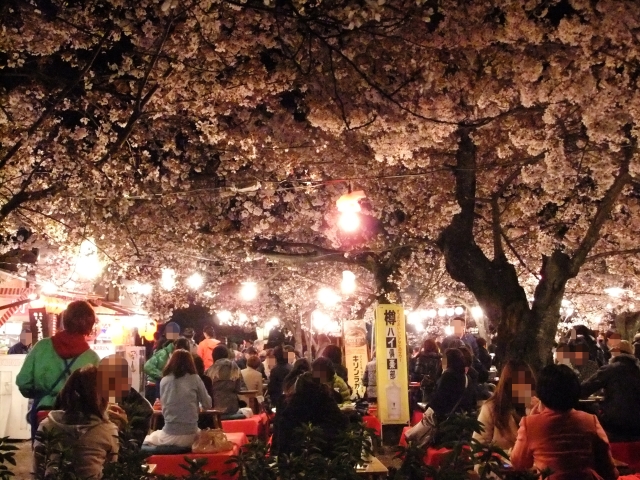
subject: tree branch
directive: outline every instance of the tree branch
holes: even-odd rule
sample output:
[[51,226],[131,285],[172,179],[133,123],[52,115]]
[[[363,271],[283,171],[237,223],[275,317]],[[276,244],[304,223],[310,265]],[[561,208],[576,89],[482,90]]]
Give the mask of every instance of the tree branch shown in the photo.
[[618,250],[606,251],[596,254],[588,256],[585,260],[585,262],[591,262],[596,260],[613,256],[622,256],[640,254],[640,248],[632,248],[634,249]]
[[78,77],[52,99],[48,106],[40,116],[29,128],[19,141],[15,143],[11,149],[0,159],[0,169],[4,168],[11,159],[19,150],[24,144],[28,137],[34,134],[51,115],[60,102],[63,101],[88,72],[97,58],[112,30],[112,26],[110,24],[101,38],[91,58],[79,74]]
[[625,153],[623,161],[618,174],[613,183],[609,188],[599,205],[595,216],[592,221],[580,245],[571,259],[570,264],[570,273],[573,278],[578,274],[580,268],[586,260],[589,253],[600,238],[600,232],[611,212],[624,187],[631,182],[632,178],[629,172],[629,165],[635,153],[637,144],[635,139],[629,137],[629,144],[625,148]]

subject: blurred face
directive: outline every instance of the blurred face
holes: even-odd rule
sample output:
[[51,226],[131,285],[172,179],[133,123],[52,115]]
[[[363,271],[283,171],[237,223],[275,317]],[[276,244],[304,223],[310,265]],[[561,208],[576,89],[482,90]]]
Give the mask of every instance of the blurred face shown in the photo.
[[176,340],[180,335],[179,329],[180,328],[175,325],[167,325],[165,332],[165,335],[168,340]]
[[580,351],[575,352],[573,356],[573,360],[575,365],[580,366],[584,365],[588,359],[588,353],[583,351],[578,350]]
[[463,321],[459,320],[453,320],[453,327],[454,335],[458,337],[462,337],[465,333],[465,324]]
[[27,346],[31,344],[32,342],[32,334],[29,332],[21,332],[20,337],[20,341],[23,345]]
[[622,339],[620,338],[611,337],[610,339],[609,337],[608,345],[610,349],[618,348],[620,347],[620,343]]
[[276,363],[276,361],[275,357],[271,356],[268,356],[270,357],[267,357],[267,365],[271,368],[275,367]]
[[287,359],[289,364],[291,364],[295,363],[296,359],[295,353],[293,352],[287,352]]
[[318,379],[321,383],[328,383],[327,372],[323,370],[314,370],[313,373],[313,377]]
[[98,367],[98,385],[103,398],[107,399],[111,403],[118,403],[130,390],[132,383],[131,373],[126,362],[123,358],[113,355],[104,358],[100,363]]
[[531,403],[531,398],[535,393],[532,389],[532,381],[531,372],[527,371],[517,371],[512,381],[512,400],[517,403],[528,405]]

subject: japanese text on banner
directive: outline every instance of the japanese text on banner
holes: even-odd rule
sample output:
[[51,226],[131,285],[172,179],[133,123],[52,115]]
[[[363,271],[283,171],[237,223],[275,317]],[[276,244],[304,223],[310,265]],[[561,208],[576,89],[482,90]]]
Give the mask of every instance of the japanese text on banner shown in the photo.
[[393,424],[406,423],[409,419],[408,383],[405,321],[402,305],[379,305],[376,310],[375,325],[375,339],[377,355],[378,415],[383,424]]

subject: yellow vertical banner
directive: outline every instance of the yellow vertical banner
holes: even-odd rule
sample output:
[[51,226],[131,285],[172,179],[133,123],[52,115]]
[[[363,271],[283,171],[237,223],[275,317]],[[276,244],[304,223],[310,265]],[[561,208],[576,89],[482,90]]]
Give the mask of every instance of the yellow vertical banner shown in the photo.
[[378,417],[382,424],[405,424],[410,420],[408,385],[408,365],[404,311],[402,305],[384,304],[376,307],[375,324],[375,337],[378,401]]
[[363,378],[368,359],[366,332],[366,325],[364,320],[345,320],[344,325],[345,357],[345,362],[348,372],[349,385],[363,398],[366,389],[363,384]]

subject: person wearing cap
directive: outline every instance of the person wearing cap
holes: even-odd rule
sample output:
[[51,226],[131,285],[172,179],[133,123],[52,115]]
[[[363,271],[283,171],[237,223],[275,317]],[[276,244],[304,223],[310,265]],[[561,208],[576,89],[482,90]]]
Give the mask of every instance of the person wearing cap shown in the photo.
[[634,357],[631,345],[628,341],[622,340],[612,350],[612,358],[609,364],[603,366],[590,378],[583,382],[581,386],[581,397],[585,398],[601,389],[604,391],[604,399],[600,406],[602,413],[599,420],[611,441],[628,441],[640,437],[640,362]]

